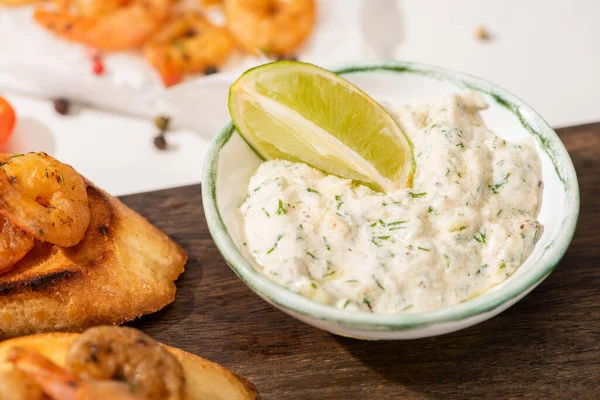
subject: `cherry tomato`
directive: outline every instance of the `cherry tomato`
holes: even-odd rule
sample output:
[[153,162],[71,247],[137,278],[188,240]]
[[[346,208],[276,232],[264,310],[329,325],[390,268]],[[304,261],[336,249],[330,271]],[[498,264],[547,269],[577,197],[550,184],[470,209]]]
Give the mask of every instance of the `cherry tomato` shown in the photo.
[[14,110],[7,100],[0,96],[0,150],[2,150],[6,144],[11,135],[15,125],[16,119],[16,115]]

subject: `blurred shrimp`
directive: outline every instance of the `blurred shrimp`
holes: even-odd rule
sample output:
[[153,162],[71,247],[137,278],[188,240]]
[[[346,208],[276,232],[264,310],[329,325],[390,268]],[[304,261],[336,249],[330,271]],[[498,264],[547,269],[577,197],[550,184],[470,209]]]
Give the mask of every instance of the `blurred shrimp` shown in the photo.
[[289,55],[298,48],[311,32],[315,21],[315,0],[224,0],[225,14],[228,27],[236,41],[246,52],[254,54],[273,54],[281,56]]
[[133,1],[131,0],[51,0],[60,11],[73,13],[80,16],[97,16],[111,12],[128,5]]
[[205,8],[222,5],[223,1],[224,0],[198,0],[198,5],[199,3],[200,7]]
[[210,67],[216,68],[222,65],[231,54],[234,49],[234,43],[228,31],[224,28],[213,25],[201,14],[193,12],[188,12],[175,18],[159,32],[145,45],[143,52],[146,58],[157,70],[164,84],[168,87],[180,82],[187,73],[202,71]]
[[[123,382],[111,381],[84,380],[57,365],[34,350],[14,347],[9,354],[8,360],[21,372],[37,385],[41,391],[54,400],[141,400],[146,398],[136,395],[134,387]],[[13,387],[22,393],[12,392],[11,395],[29,399],[41,399],[39,392],[24,385],[24,380],[19,384],[13,381]],[[31,394],[39,397],[24,397],[30,394],[23,394],[25,390],[29,390]]]
[[39,9],[34,12],[34,19],[41,25],[51,31],[67,39],[79,42],[96,49],[108,51],[117,51],[139,47],[155,32],[168,17],[170,5],[174,0],[137,0],[125,1],[111,0],[104,4],[99,0],[92,3],[91,0],[84,12],[97,12],[99,8],[106,11],[99,14],[81,15],[70,11],[70,2],[65,3],[66,7],[60,8],[56,11],[50,11],[43,9]]
[[45,153],[27,153],[29,154],[14,156],[0,164],[0,214],[4,215],[10,222],[39,240],[63,247],[71,247],[79,243],[85,235],[91,217],[85,182],[81,176],[71,167],[62,163]]
[[95,380],[107,380],[118,379],[126,382],[135,388],[135,394],[146,400],[183,400],[184,376],[182,366],[176,358],[150,337],[133,328],[106,326],[101,326],[86,330],[72,345],[67,356],[67,368],[80,377]]

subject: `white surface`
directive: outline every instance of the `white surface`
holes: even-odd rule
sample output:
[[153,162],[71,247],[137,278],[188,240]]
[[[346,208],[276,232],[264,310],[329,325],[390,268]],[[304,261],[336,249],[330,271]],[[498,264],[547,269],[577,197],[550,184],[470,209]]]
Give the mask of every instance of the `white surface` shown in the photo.
[[[234,58],[227,69],[231,72],[193,80],[167,91],[161,88],[152,70],[137,55],[119,54],[106,58],[108,74],[100,78],[91,75],[87,52],[83,47],[57,39],[33,24],[27,9],[0,9],[0,93],[9,88],[20,114],[32,116],[47,127],[57,156],[70,162],[112,193],[121,194],[144,191],[199,182],[203,143],[215,134],[228,116],[225,102],[228,86],[241,70],[256,63],[260,60]],[[510,90],[532,106],[555,127],[600,120],[600,54],[598,50],[600,3],[594,0],[571,2],[556,0],[511,0],[482,2],[478,0],[319,0],[319,20],[315,33],[300,53],[300,59],[326,65],[352,60],[393,58],[429,63],[470,73],[491,81]],[[158,154],[152,147],[151,138],[154,132],[151,124],[106,113],[87,111],[67,119],[56,117],[49,110],[49,103],[37,102],[15,94],[15,90],[37,98],[61,95],[79,99],[118,111],[149,117],[165,111],[174,116],[177,125],[194,129],[200,136],[187,131],[172,137],[173,143],[186,142],[175,151]],[[45,142],[24,143],[24,138],[38,134],[26,131],[23,123],[19,129],[17,148],[40,149]],[[483,25],[494,37],[490,42],[480,42],[473,37],[477,25]],[[148,175],[148,165],[161,171]],[[107,150],[111,157],[110,168],[106,163]]]
[[[597,20],[600,15],[600,2],[596,0],[565,1],[561,0],[505,0],[499,1],[463,0],[444,1],[434,0],[398,0],[401,23],[405,28],[394,58],[432,64],[468,73],[490,81],[514,93],[535,109],[554,127],[590,122],[600,121],[600,25]],[[492,34],[492,40],[485,42],[474,40],[474,30],[479,24]]]
[[44,151],[75,167],[78,171],[99,186],[114,195],[119,195],[178,186],[200,181],[202,160],[208,144],[193,130],[177,130],[168,133],[169,151],[156,150],[152,142],[156,129],[151,121],[112,114],[88,108],[74,109],[73,115],[65,116],[57,115],[50,101],[3,93],[5,97],[12,103],[18,114],[18,121],[14,134],[5,151],[12,153],[21,153],[29,151]]

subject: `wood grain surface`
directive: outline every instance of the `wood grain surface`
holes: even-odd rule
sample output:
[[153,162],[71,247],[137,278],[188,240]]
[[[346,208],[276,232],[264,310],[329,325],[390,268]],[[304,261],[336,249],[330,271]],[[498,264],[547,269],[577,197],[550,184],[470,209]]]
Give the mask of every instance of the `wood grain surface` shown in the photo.
[[465,330],[439,337],[408,341],[366,342],[335,336],[302,323],[277,310],[260,299],[238,279],[225,263],[210,237],[202,211],[200,185],[124,197],[123,201],[168,233],[188,251],[190,258],[185,274],[177,281],[178,293],[174,303],[156,314],[144,317],[132,324],[164,342],[218,362],[252,381],[265,399],[365,399],[430,398],[450,399],[469,398],[600,398],[600,123],[563,129],[558,131],[572,158],[579,177],[581,196],[581,213],[575,237],[566,255],[552,275],[522,301],[495,318]]

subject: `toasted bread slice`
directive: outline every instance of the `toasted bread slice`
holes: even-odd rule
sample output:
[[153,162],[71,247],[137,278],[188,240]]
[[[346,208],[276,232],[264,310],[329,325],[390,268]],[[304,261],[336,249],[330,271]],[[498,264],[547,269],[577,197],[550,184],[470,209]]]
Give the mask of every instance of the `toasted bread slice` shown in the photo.
[[[217,364],[179,349],[165,346],[168,351],[175,356],[183,367],[185,378],[185,391],[186,399],[191,400],[211,399],[218,400],[234,400],[257,399],[257,394],[252,384]],[[2,385],[3,374],[9,377],[13,369],[13,365],[6,361],[8,353],[12,347],[20,347],[34,350],[62,367],[65,366],[67,354],[71,345],[80,334],[66,333],[47,333],[17,338],[0,343],[0,398],[3,398]]]
[[53,331],[81,331],[90,326],[102,324],[120,324],[146,314],[157,311],[173,301],[176,290],[174,281],[183,271],[187,256],[183,249],[166,235],[118,200],[86,182],[91,211],[91,221],[83,241],[75,247],[66,248],[40,243],[8,273],[0,276],[0,339],[34,333]]

